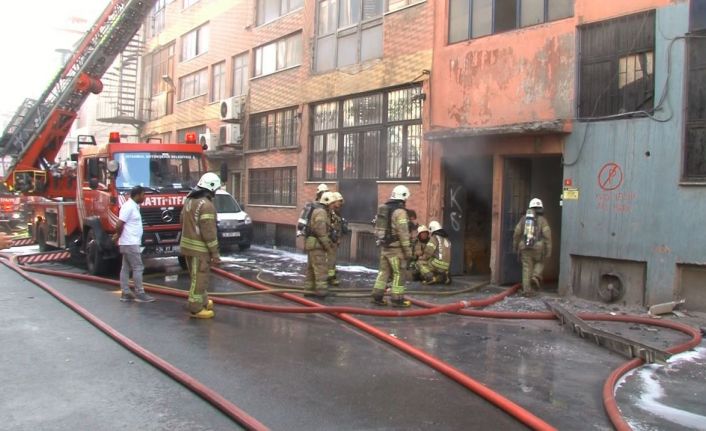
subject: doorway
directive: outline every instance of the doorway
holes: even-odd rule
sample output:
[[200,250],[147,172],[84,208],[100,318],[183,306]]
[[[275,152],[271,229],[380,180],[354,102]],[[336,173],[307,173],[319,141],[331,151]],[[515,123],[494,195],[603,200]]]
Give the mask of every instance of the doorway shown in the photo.
[[462,274],[473,275],[490,274],[490,259],[492,212],[493,158],[489,157],[468,157],[443,160],[446,180],[444,221],[443,225],[452,244],[451,275],[458,275]]
[[502,284],[515,283],[521,281],[521,268],[516,250],[513,249],[513,234],[516,225],[527,210],[529,199],[538,198],[542,200],[544,208],[544,215],[548,222],[552,233],[552,257],[545,263],[544,278],[550,284],[558,279],[559,271],[559,248],[561,241],[561,202],[563,171],[560,155],[546,157],[509,157],[504,160],[502,212],[501,222],[500,267],[498,281]]

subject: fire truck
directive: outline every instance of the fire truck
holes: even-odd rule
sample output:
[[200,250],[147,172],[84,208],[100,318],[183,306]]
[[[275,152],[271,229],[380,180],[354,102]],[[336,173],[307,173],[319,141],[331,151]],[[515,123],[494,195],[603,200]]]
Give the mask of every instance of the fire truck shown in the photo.
[[90,93],[101,93],[103,85],[100,79],[134,36],[154,5],[156,0],[112,0],[79,44],[69,61],[57,74],[38,100],[25,100],[0,138],[0,158],[11,161],[5,172],[6,185],[10,191],[39,198],[30,200],[31,222],[30,231],[42,250],[69,249],[73,257],[84,260],[90,273],[99,274],[115,269],[119,251],[110,236],[114,233],[120,207],[129,197],[129,190],[136,185],[144,186],[148,195],[141,209],[144,227],[143,244],[145,254],[164,257],[177,256],[181,229],[179,215],[184,199],[206,169],[202,146],[198,145],[194,134],[187,134],[185,143],[124,143],[118,133],[111,133],[108,143],[97,144],[92,137],[78,136],[78,149],[68,161],[58,162],[57,157],[81,106]]

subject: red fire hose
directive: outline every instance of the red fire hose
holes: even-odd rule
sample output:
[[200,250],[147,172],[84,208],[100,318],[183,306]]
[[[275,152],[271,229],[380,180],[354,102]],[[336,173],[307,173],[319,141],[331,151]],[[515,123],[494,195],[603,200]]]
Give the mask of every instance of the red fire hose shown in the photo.
[[44,282],[30,275],[17,265],[5,259],[0,259],[1,263],[13,270],[29,281],[46,291],[100,330],[133,353],[163,372],[205,400],[242,426],[249,430],[264,431],[268,428],[231,402],[199,381],[138,344],[101,320],[84,308]]

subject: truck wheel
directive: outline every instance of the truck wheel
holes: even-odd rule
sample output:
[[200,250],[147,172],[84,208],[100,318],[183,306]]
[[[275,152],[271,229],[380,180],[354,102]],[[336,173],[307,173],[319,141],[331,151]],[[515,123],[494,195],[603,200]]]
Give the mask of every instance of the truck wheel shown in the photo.
[[97,239],[93,230],[89,230],[86,240],[86,261],[88,272],[92,275],[101,275],[105,274],[107,270],[105,261],[101,255]]
[[185,257],[180,255],[179,257],[178,255],[178,262],[180,266],[183,270],[187,270],[188,269],[186,259]]
[[50,249],[46,242],[46,231],[43,227],[45,226],[43,225],[39,225],[37,231],[37,242],[39,247],[39,251],[41,252],[45,252],[49,250]]

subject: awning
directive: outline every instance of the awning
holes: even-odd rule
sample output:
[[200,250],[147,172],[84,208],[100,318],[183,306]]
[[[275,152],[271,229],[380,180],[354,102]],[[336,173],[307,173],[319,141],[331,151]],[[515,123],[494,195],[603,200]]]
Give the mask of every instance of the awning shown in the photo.
[[555,120],[553,121],[545,121],[531,122],[485,127],[466,127],[448,128],[427,132],[424,136],[426,140],[444,140],[459,139],[483,136],[524,135],[569,134],[572,129],[572,122],[569,120]]

